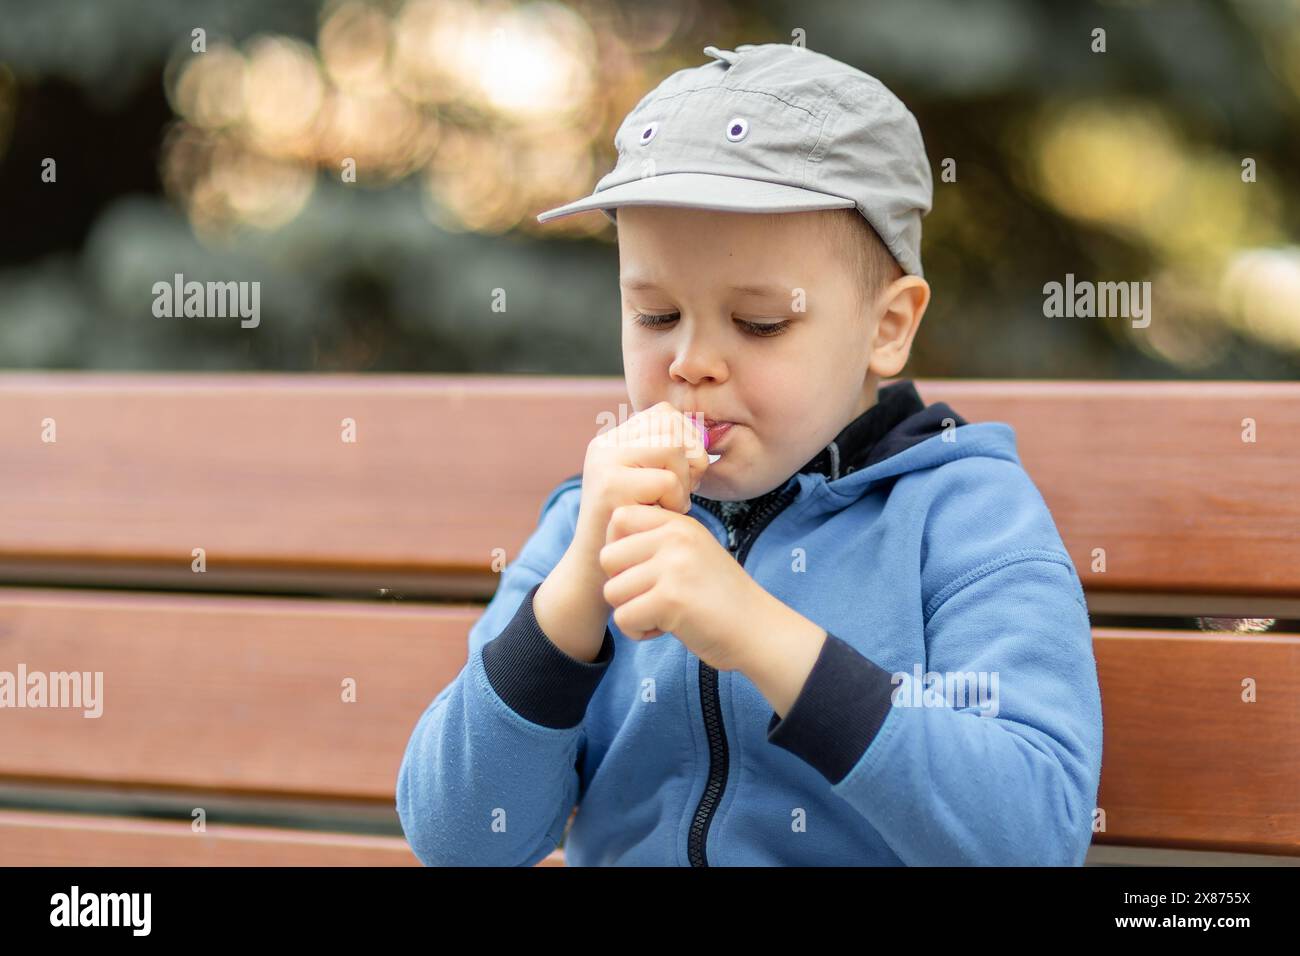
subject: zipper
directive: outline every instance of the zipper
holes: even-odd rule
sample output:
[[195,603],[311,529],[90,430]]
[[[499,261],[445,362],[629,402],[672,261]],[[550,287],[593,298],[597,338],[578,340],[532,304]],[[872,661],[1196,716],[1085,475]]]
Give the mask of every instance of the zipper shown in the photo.
[[[708,831],[724,790],[729,767],[729,753],[720,708],[717,670],[700,659],[698,668],[701,707],[709,748],[709,771],[707,783],[693,817],[688,837],[688,858],[691,866],[708,867],[705,848]],[[792,486],[771,499],[746,521],[743,535],[738,535],[735,529],[723,522],[728,532],[728,549],[742,567],[758,536],[798,495],[799,486],[797,480]],[[721,519],[710,499],[696,498],[700,505]]]

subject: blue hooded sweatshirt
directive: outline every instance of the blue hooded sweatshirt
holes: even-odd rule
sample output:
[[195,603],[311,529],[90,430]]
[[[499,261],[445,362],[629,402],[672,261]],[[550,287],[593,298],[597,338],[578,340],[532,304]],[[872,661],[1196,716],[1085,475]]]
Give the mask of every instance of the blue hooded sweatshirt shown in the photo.
[[532,614],[532,596],[567,548],[576,526],[582,476],[569,477],[549,492],[534,530],[469,634],[467,664],[418,717],[396,780],[396,806],[407,840],[425,865],[535,866],[563,840],[567,865],[1082,865],[1090,842],[1102,753],[1100,694],[1083,589],[1044,501],[1017,457],[1014,429],[1002,422],[968,423],[943,403],[924,406],[909,379],[883,387],[875,404],[784,484],[748,502],[719,503],[693,495],[689,514],[706,525],[760,586],[828,632],[823,649],[789,713],[779,716],[744,673],[710,668],[671,635],[632,642],[610,621],[594,662],[573,660],[548,639]]

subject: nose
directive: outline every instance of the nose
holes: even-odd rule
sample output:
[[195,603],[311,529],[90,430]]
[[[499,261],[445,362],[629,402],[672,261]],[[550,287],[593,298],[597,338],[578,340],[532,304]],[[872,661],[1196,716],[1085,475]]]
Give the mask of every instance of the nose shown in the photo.
[[686,323],[684,315],[677,325],[680,333],[676,346],[676,354],[668,369],[670,377],[693,385],[705,380],[724,382],[728,376],[727,364],[718,343],[701,329],[701,323],[693,322],[689,324],[689,332],[682,329]]

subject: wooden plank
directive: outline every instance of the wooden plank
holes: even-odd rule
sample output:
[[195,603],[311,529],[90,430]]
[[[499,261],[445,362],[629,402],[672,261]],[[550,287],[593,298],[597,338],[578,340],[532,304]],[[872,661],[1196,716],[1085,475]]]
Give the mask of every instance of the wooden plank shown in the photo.
[[[466,635],[482,608],[244,597],[0,589],[0,668],[14,673],[21,662],[29,672],[77,671],[103,674],[103,714],[87,719],[83,709],[17,709],[4,711],[5,741],[0,750],[0,777],[115,783],[392,802],[402,753],[417,719],[438,691],[457,676],[466,659]],[[343,680],[355,680],[356,702],[343,701]]]
[[421,865],[403,838],[324,833],[262,827],[209,824],[203,833],[194,833],[188,823],[167,821],[23,811],[0,811],[0,866],[417,866]]
[[1300,856],[1283,856],[1260,854],[1245,854],[1225,852],[1145,847],[1129,847],[1117,845],[1099,844],[1094,842],[1087,854],[1084,866],[1123,867],[1180,867],[1235,866],[1300,867]]
[[[535,525],[545,491],[580,468],[586,444],[598,429],[594,409],[608,404],[609,383],[554,379],[340,375],[107,375],[12,372],[0,381],[0,558],[49,564],[49,581],[59,581],[59,565],[103,564],[181,570],[193,589],[208,586],[203,575],[190,572],[193,548],[204,548],[209,570],[296,567],[329,573],[346,567],[391,575],[433,575],[487,570],[497,546],[513,555]],[[53,420],[57,442],[41,442],[42,422]],[[356,422],[356,442],[344,442],[342,421]]]
[[[338,587],[349,578],[431,594],[439,576],[454,576],[454,595],[490,594],[492,549],[514,554],[533,528],[544,495],[561,479],[580,471],[586,444],[602,425],[598,415],[631,414],[622,379],[510,376],[11,373],[0,379],[0,573],[9,581],[64,583],[120,574],[137,586],[217,587],[228,574],[244,588],[259,577],[325,575]],[[1293,560],[1300,533],[1300,444],[1300,383],[916,381],[925,400],[947,402],[968,421],[1004,421],[1015,427],[1021,459],[1043,493],[1088,591],[1289,597],[1300,595],[1300,563]],[[205,548],[208,573],[191,573],[192,549]],[[357,443],[340,440],[344,418],[357,421]],[[41,442],[42,421],[56,422],[58,442]],[[1242,420],[1255,420],[1257,442],[1242,442]],[[1105,549],[1106,571],[1093,571],[1094,549]]]
[[[276,828],[209,824],[203,833],[194,833],[188,823],[74,814],[62,814],[24,811],[0,811],[0,866],[417,866],[421,865],[403,838],[297,831]],[[563,853],[557,849],[538,866],[564,866]]]
[[[1103,705],[1103,764],[1098,805],[1105,813],[1106,832],[1096,834],[1094,842],[1243,852],[1300,855],[1300,643],[1300,635],[1221,635],[1100,628],[1093,633]],[[1246,680],[1254,681],[1255,702],[1243,701]]]
[[[1023,464],[1043,494],[1087,591],[1162,591],[1179,594],[1300,596],[1300,563],[1295,560],[1300,533],[1300,445],[1292,437],[1300,432],[1300,383],[1176,382],[982,382],[929,380],[917,384],[927,402],[946,401],[969,421],[1006,421],[1014,427]],[[1254,420],[1256,442],[1243,442],[1243,421]],[[1094,549],[1105,549],[1105,572],[1094,571]]]
[[[465,636],[477,609],[291,599],[104,594],[34,589],[0,589],[0,669],[103,671],[104,715],[90,720],[75,711],[19,710],[5,712],[7,740],[0,752],[0,776],[31,781],[56,780],[391,801],[402,752],[420,712],[465,663]],[[1094,633],[1103,698],[1105,756],[1100,801],[1108,823],[1098,842],[1183,846],[1241,852],[1300,853],[1300,635],[1223,635],[1099,628]],[[348,675],[357,679],[357,703],[340,701],[341,680]],[[1258,703],[1240,703],[1241,679],[1258,682]]]

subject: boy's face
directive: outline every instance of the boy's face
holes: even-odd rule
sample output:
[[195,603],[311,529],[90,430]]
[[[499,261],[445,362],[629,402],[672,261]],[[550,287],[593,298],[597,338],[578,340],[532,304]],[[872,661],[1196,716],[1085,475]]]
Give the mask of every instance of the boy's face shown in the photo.
[[[775,488],[825,447],[847,423],[875,403],[876,382],[901,370],[929,293],[923,279],[907,276],[888,287],[873,307],[861,305],[846,252],[831,247],[816,213],[754,214],[659,206],[622,206],[618,211],[623,358],[628,395],[636,412],[666,400],[680,410],[735,423],[710,451],[722,456],[710,466],[696,493],[719,500],[747,499]],[[638,321],[637,315],[671,315],[653,329]]]

